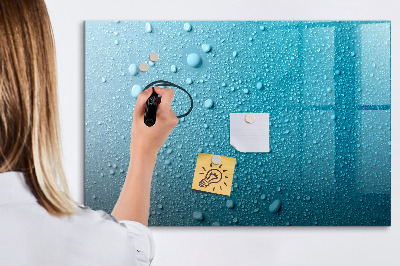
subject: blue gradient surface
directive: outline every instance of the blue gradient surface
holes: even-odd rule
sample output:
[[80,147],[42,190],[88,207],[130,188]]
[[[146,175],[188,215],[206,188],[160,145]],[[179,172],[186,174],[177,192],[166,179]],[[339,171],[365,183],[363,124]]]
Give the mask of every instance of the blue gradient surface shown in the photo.
[[[191,114],[181,120],[159,153],[152,181],[151,201],[149,225],[245,225],[391,225],[391,171],[390,22],[382,21],[321,22],[261,21],[190,21],[190,31],[184,21],[90,21],[85,23],[85,204],[95,209],[111,211],[119,195],[128,168],[131,122],[136,99],[130,94],[134,84],[144,87],[150,82],[161,79],[173,82],[187,89],[194,98],[194,108]],[[270,153],[240,153],[229,144],[229,113],[270,112]],[[191,186],[198,152],[234,157],[237,161],[230,197],[192,190]],[[173,105],[176,114],[183,114],[191,106],[187,95],[177,89]],[[132,64],[149,63],[148,57],[151,52],[159,53],[159,61],[151,65],[146,73],[133,71]],[[188,58],[188,54],[196,54],[202,59],[200,64],[197,57]]]

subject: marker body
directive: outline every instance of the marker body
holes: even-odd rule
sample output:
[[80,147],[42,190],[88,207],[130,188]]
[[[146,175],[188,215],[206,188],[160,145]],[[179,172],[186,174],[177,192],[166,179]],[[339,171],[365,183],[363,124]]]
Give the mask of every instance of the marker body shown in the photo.
[[144,117],[144,123],[149,127],[153,126],[155,124],[156,120],[156,116],[158,101],[158,94],[154,91],[154,87],[153,89],[153,92],[147,100],[146,103],[146,105]]

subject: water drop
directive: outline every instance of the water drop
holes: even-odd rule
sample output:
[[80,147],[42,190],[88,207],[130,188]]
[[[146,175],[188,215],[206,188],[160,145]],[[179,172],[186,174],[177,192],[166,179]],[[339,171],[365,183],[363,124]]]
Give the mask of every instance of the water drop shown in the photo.
[[132,75],[137,75],[138,73],[138,68],[136,64],[131,64],[128,69],[129,73]]
[[151,33],[152,31],[152,27],[150,23],[151,22],[146,22],[145,27],[145,32],[147,33]]
[[142,93],[142,86],[137,84],[133,86],[131,90],[131,95],[136,98],[140,93],[141,91]]
[[170,67],[171,71],[171,72],[176,73],[177,71],[177,67],[175,65],[171,65],[171,69]]
[[203,44],[201,48],[202,48],[202,51],[206,53],[210,52],[211,48],[211,45],[209,44]]
[[272,213],[277,213],[281,207],[281,201],[278,199],[274,200],[270,205],[269,208],[269,212]]
[[190,32],[192,29],[192,27],[190,23],[185,23],[184,25],[184,29],[186,32]]
[[202,63],[202,59],[201,58],[198,54],[194,53],[192,53],[187,56],[187,62],[189,66],[196,68],[200,67]]
[[207,99],[204,103],[204,107],[208,109],[212,108],[214,104],[213,100],[211,99]]
[[226,207],[232,209],[233,208],[235,204],[234,204],[233,200],[228,200],[226,203]]
[[204,219],[202,212],[198,211],[195,211],[193,214],[193,218],[196,220],[200,221]]

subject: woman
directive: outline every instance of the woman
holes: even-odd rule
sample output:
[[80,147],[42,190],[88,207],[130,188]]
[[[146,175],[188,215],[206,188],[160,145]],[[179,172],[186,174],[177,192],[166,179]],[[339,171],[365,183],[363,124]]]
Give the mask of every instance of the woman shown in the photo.
[[172,89],[155,88],[156,92],[161,95],[156,124],[150,128],[144,124],[143,119],[146,99],[152,94],[150,90],[142,92],[138,97],[133,115],[132,136],[130,149],[131,157],[126,179],[119,198],[111,215],[77,205],[70,196],[62,165],[58,114],[55,51],[51,25],[44,0],[0,0],[0,265],[150,265],[154,254],[154,244],[151,233],[147,226],[148,221],[151,179],[158,151],[179,121],[170,107],[174,94]]

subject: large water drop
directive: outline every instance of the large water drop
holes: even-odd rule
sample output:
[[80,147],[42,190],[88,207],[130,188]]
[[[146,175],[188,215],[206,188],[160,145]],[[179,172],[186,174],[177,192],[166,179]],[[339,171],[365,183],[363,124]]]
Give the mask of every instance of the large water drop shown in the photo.
[[277,213],[280,209],[281,205],[281,201],[278,199],[274,200],[270,205],[269,208],[269,212],[272,213]]
[[132,75],[137,75],[138,73],[138,68],[136,64],[131,64],[128,69],[129,73]]
[[131,90],[131,95],[136,98],[137,96],[138,98],[138,96],[142,90],[142,86],[137,84],[133,86]]
[[189,66],[196,68],[200,67],[202,63],[202,59],[201,58],[198,54],[194,53],[192,53],[187,56],[187,62]]

